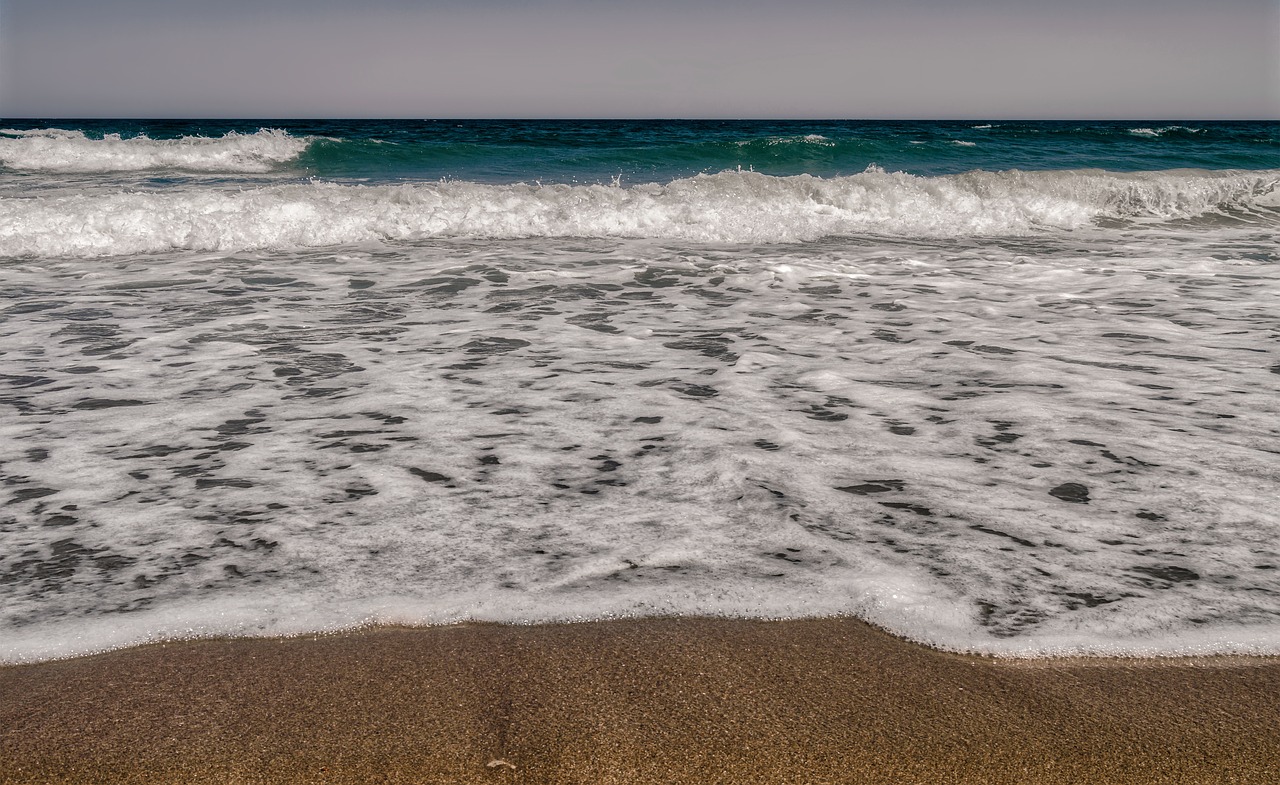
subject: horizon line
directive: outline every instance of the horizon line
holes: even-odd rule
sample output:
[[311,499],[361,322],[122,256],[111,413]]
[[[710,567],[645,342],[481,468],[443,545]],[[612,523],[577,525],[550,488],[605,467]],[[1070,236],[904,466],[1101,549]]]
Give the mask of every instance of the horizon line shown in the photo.
[[373,121],[452,122],[496,121],[509,122],[816,122],[933,122],[938,123],[961,122],[1102,122],[1113,123],[1152,122],[1280,122],[1280,117],[1041,117],[983,117],[834,117],[812,116],[776,117],[690,116],[685,117],[647,116],[507,116],[503,115],[422,117],[413,115],[386,116],[372,115],[332,116],[288,115],[184,115],[46,115],[0,116],[0,121],[55,120],[122,120],[179,121],[236,120],[240,121],[275,120],[299,122],[318,121]]

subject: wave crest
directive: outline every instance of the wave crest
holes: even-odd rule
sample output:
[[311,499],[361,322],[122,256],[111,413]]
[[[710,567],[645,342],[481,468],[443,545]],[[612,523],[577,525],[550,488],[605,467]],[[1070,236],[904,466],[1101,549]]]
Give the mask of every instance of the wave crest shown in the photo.
[[632,187],[552,185],[493,185],[456,181],[389,186],[344,185],[318,182],[267,186],[242,192],[189,187],[167,191],[0,199],[0,256],[94,256],[184,250],[238,251],[445,238],[607,237],[669,239],[718,243],[774,243],[863,234],[929,237],[1021,235],[1086,227],[1104,218],[1142,222],[1189,218],[1215,212],[1275,210],[1280,171],[1244,172],[1171,171],[1120,174],[1098,171],[1019,172],[971,172],[955,176],[923,177],[871,168],[854,176],[825,179],[811,176],[775,177],[742,170]]
[[242,134],[232,131],[218,138],[191,136],[174,139],[152,139],[144,135],[123,138],[118,134],[109,134],[100,139],[90,138],[80,131],[51,128],[31,130],[0,129],[0,165],[17,170],[62,173],[97,173],[169,169],[204,172],[260,173],[269,171],[279,164],[297,158],[313,140],[309,137],[295,137],[278,129],[262,129],[252,134]]
[[1176,125],[1174,126],[1167,126],[1158,128],[1140,127],[1128,129],[1128,134],[1139,136],[1154,137],[1158,137],[1170,134],[1183,134],[1187,135],[1205,133],[1204,129]]

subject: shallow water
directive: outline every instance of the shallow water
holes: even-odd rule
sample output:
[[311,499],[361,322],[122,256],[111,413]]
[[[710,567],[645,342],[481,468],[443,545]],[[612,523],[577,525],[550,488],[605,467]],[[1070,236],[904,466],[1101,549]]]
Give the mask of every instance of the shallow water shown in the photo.
[[[172,635],[292,633],[374,621],[441,623],[465,619],[528,621],[652,614],[855,615],[937,646],[1010,654],[1280,652],[1280,482],[1275,221],[1271,172],[1144,173],[1135,180],[1100,173],[970,176],[960,182],[869,172],[883,211],[905,228],[813,233],[800,242],[728,242],[714,237],[750,226],[785,240],[801,201],[793,181],[735,172],[671,185],[520,192],[573,224],[595,214],[601,236],[336,236],[337,243],[293,242],[260,207],[287,190],[359,188],[350,184],[198,183],[186,176],[151,193],[173,232],[244,240],[225,252],[198,241],[147,254],[128,244],[159,236],[98,207],[139,197],[136,189],[13,171],[59,193],[0,198],[0,210],[87,222],[79,235],[34,222],[0,236],[10,249],[64,242],[59,253],[14,252],[5,260],[0,322],[0,472],[5,499],[0,511],[0,657],[37,660]],[[370,222],[472,220],[486,198],[495,221],[520,216],[518,194],[506,186],[414,183],[359,198]],[[610,233],[596,198],[642,204],[646,189],[680,189],[712,239],[652,232]],[[254,207],[197,222],[200,200],[255,199]],[[446,208],[402,195],[452,188],[472,199]],[[935,197],[931,234],[903,195]],[[1093,210],[1058,226],[1033,217],[1061,213],[1064,200]],[[809,196],[867,185],[810,177]],[[329,227],[336,212],[298,217],[290,232]],[[752,189],[757,199],[735,213],[711,214]],[[698,183],[720,186],[719,202],[695,202]],[[1012,233],[1006,208],[1020,198],[1022,223]],[[845,205],[847,221],[866,220],[871,208]]]

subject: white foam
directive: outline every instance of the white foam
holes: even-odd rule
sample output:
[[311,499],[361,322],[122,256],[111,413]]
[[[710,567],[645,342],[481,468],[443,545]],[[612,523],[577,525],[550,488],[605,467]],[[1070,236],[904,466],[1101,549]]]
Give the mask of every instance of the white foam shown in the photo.
[[806,134],[806,135],[791,137],[775,137],[770,139],[770,144],[807,144],[821,146],[835,146],[835,142],[832,141],[827,137],[820,134]]
[[[1275,362],[1265,351],[1274,328],[1274,233],[1258,227],[1220,232],[1169,226],[1153,232],[1099,232],[960,242],[889,239],[748,248],[584,239],[427,243],[396,248],[224,255],[180,253],[97,262],[42,259],[7,265],[1,446],[6,547],[0,556],[0,661],[48,659],[161,638],[295,633],[381,622],[440,624],[470,619],[520,622],[666,614],[790,617],[854,614],[924,643],[1002,655],[1280,653],[1280,554],[1276,553]],[[1064,482],[1087,486],[1087,504],[1052,494]]]
[[59,129],[55,128],[44,128],[40,129],[0,129],[0,136],[21,137],[42,137],[72,139],[81,139],[85,138],[84,134],[80,131]]
[[1172,131],[1182,131],[1190,133],[1203,133],[1204,129],[1173,125],[1158,128],[1142,127],[1129,129],[1130,134],[1139,136],[1158,137],[1163,135]]
[[118,134],[108,134],[100,139],[89,138],[83,132],[52,128],[31,130],[0,129],[0,165],[14,170],[65,173],[125,172],[164,169],[205,172],[260,173],[269,171],[279,164],[297,158],[313,140],[308,137],[295,137],[282,130],[263,129],[251,134],[230,132],[219,138],[185,137],[174,139],[152,139],[144,135],[123,138]]
[[1227,210],[1270,205],[1280,173],[1184,171],[1121,173],[1083,170],[1048,172],[974,172],[944,177],[921,177],[874,168],[853,176],[826,179],[810,176],[774,177],[744,170],[631,187],[548,185],[491,185],[454,181],[396,186],[366,186],[313,182],[232,191],[190,187],[158,192],[90,192],[48,197],[0,199],[0,256],[84,257],[184,250],[235,251],[449,238],[593,237],[674,239],[698,242],[776,243],[865,234],[929,237],[1014,236],[1088,227],[1100,219],[1151,221],[1187,218]]
[[[804,144],[827,147],[833,147],[837,144],[822,134],[807,134],[805,135],[781,136],[771,136],[764,140],[767,145],[785,145]],[[736,143],[739,147],[746,147],[758,144],[758,140],[743,140]]]

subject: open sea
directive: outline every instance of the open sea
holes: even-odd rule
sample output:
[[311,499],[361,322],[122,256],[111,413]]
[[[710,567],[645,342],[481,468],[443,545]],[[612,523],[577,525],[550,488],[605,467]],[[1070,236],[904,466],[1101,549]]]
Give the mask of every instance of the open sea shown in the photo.
[[523,121],[105,121],[5,119],[0,130],[0,663],[44,660],[167,638],[305,633],[376,623],[527,622],[665,615],[777,618],[852,615],[932,646],[1002,655],[1280,653],[1280,123]]

